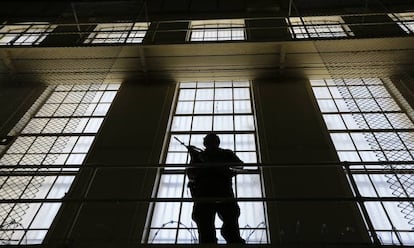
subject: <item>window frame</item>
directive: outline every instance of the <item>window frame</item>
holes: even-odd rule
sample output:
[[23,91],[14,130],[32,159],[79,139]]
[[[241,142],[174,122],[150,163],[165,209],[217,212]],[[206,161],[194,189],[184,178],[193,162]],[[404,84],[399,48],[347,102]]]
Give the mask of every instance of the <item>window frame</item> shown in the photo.
[[[38,45],[58,26],[48,23],[50,22],[21,22],[23,23],[6,24],[1,26],[0,31],[0,46],[8,45],[19,46],[25,46]],[[31,41],[26,41],[28,40],[35,38]],[[23,39],[23,42],[18,40]],[[8,39],[7,37],[12,37]]]
[[[192,42],[211,42],[234,41],[243,41],[247,40],[246,27],[244,19],[218,19],[214,20],[194,20],[190,21],[190,26],[189,30],[187,34],[187,41]],[[215,36],[213,35],[210,37],[206,37],[206,34],[210,34],[215,31],[216,32]],[[195,38],[194,37],[195,32],[201,34],[201,37]],[[223,35],[227,31],[231,32],[229,36]],[[237,32],[239,35],[232,35]],[[239,33],[242,32],[242,35]]]
[[341,16],[307,16],[303,17],[290,17],[286,18],[287,23],[289,23],[289,31],[293,39],[328,38],[342,38],[353,37],[354,35],[350,28],[344,21]]
[[[197,136],[195,143],[190,143],[202,148],[201,142],[207,131],[171,131],[174,116],[176,116],[177,107],[180,100],[180,89],[187,90],[191,88],[180,88],[180,83],[177,86],[176,92],[170,115],[170,124],[165,139],[162,158],[159,162],[167,167],[160,168],[154,189],[153,197],[157,199],[149,209],[148,219],[146,226],[146,230],[143,236],[142,243],[167,243],[171,244],[192,243],[196,243],[197,229],[190,216],[192,200],[188,190],[186,186],[187,182],[187,178],[184,172],[185,163],[189,162],[189,158],[187,152],[173,137],[178,136],[186,145],[190,139],[185,139],[179,135]],[[227,139],[224,135],[234,134],[233,139],[235,139],[237,133],[242,135],[250,133],[254,139],[254,148],[256,159],[253,164],[245,164],[247,170],[233,179],[233,187],[236,198],[242,199],[244,197],[257,197],[261,199],[264,197],[263,180],[261,170],[256,163],[260,162],[258,137],[257,136],[257,126],[254,122],[256,128],[251,131],[229,131],[223,130],[217,132],[222,141],[222,145],[225,145]],[[240,224],[244,221],[243,216],[244,209],[248,209],[251,204],[256,206],[260,205],[263,209],[263,220],[255,226],[250,225],[245,227],[241,225],[240,232],[251,232],[251,235],[259,233],[265,235],[263,243],[268,245],[270,237],[268,231],[268,225],[265,200],[262,201],[241,201],[239,204],[242,210],[242,215],[239,220]],[[178,198],[173,203],[179,204],[179,213],[170,214],[169,216],[176,215],[176,219],[160,221],[156,220],[159,224],[154,224],[154,216],[158,216],[156,207],[164,197],[173,198]],[[168,178],[172,175],[177,175],[181,178],[179,190],[171,195],[160,195],[161,184],[165,183],[169,183],[171,189],[173,181],[166,179],[165,174]],[[165,226],[168,228],[171,224],[176,225],[175,229],[171,227],[176,232],[171,241],[156,240],[159,231]],[[248,195],[242,188],[238,189],[244,183],[248,183],[249,180],[253,180],[256,184],[256,188],[260,190],[259,195]],[[178,164],[169,163],[168,158],[168,153],[177,151],[176,149],[183,153],[186,158]],[[244,82],[248,82],[248,91],[250,102],[250,112],[255,119],[251,83],[247,81]],[[188,232],[191,238],[184,243],[181,232]],[[232,149],[240,156],[238,148],[233,143],[233,147],[223,147]],[[181,215],[182,207],[189,212],[184,216]],[[222,223],[216,219],[216,230]],[[219,235],[219,243],[225,242]],[[260,217],[260,211],[257,211],[251,215],[257,214]],[[197,116],[205,116],[209,114],[202,113]],[[213,86],[214,89],[223,89],[227,87],[222,88]],[[205,87],[195,88],[196,89],[206,89]],[[180,82],[182,84],[190,83],[192,82]],[[193,110],[189,115],[194,116]],[[189,222],[182,222],[183,218]],[[213,84],[219,83],[212,80]],[[252,243],[255,238],[251,238]],[[195,102],[196,94],[193,99]],[[245,218],[247,214],[244,212]],[[237,81],[235,80],[229,83]],[[244,152],[244,150],[239,151]]]
[[[124,23],[101,23],[97,24],[93,31],[89,34],[88,38],[83,42],[86,44],[95,44],[93,45],[102,44],[138,44],[143,43],[150,25],[150,22],[126,22]],[[112,30],[106,30],[110,28]],[[97,37],[101,35],[103,37]]]
[[401,29],[402,29],[408,34],[413,34],[414,32],[414,12],[403,12],[401,13],[396,13],[388,14],[389,17],[399,25]]
[[[410,141],[414,135],[414,125],[402,101],[402,97],[389,79],[371,78],[363,78],[361,79],[330,79],[310,80],[311,87],[333,144],[338,155],[339,160],[348,165],[344,169],[356,196],[378,198],[378,201],[367,201],[357,202],[367,224],[367,229],[374,241],[386,244],[413,245],[414,233],[409,231],[414,225],[409,223],[413,220],[414,206],[406,200],[399,201],[398,198],[410,197],[407,189],[414,186],[409,183],[414,177],[405,172],[414,169],[414,147]],[[409,211],[411,208],[411,219],[406,217],[401,211]],[[396,197],[391,201],[383,201],[381,197]],[[333,119],[325,118],[328,116],[337,116]]]
[[[69,190],[95,139],[110,106],[100,109],[98,105],[112,103],[121,84],[117,83],[105,84],[98,84],[82,84],[49,86],[28,112],[30,112],[30,116],[24,125],[16,124],[22,127],[17,133],[13,142],[9,145],[0,158],[0,170],[5,173],[0,178],[0,194],[2,199],[10,200],[10,203],[2,203],[0,225],[4,230],[0,231],[1,240],[0,245],[25,245],[42,243],[64,200],[65,195]],[[57,104],[62,107],[67,107],[75,104],[83,110],[76,115],[75,111],[63,111],[64,115],[57,114],[59,107],[49,109],[48,104]],[[36,111],[30,111],[35,106]],[[15,201],[21,198],[22,202]],[[90,112],[90,107],[94,109]],[[81,120],[86,118],[86,122]],[[109,92],[114,94],[105,94]]]

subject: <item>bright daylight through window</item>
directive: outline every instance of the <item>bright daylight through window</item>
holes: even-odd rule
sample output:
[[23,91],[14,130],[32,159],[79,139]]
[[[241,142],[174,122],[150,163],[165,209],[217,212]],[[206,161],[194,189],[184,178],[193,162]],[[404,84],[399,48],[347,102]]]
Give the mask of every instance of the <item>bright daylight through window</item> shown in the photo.
[[[166,168],[161,171],[156,197],[160,200],[164,198],[177,198],[177,202],[156,202],[150,212],[151,216],[148,233],[145,242],[152,243],[198,243],[196,224],[191,220],[192,202],[182,202],[181,200],[190,198],[189,190],[186,185],[188,180],[184,173],[184,168],[179,166],[189,162],[189,155],[184,147],[173,138],[177,137],[184,142],[202,148],[203,138],[208,132],[215,131],[221,139],[221,147],[233,150],[246,163],[258,163],[258,155],[256,129],[254,111],[249,81],[233,81],[221,82],[211,81],[207,82],[180,82],[177,92],[177,103],[173,113],[171,127],[167,136],[167,152],[165,160]],[[240,201],[241,215],[239,219],[241,236],[246,240],[248,244],[268,243],[267,226],[264,201]],[[263,197],[261,172],[259,168],[255,165],[246,167],[246,171],[233,178],[233,187],[237,198],[250,197]],[[216,217],[216,228],[221,227],[221,221]],[[223,237],[219,236],[219,244],[224,242]],[[217,230],[218,235],[221,231]]]
[[91,43],[95,44],[100,43],[142,43],[148,29],[150,23],[144,22],[140,23],[108,23],[98,24],[85,41],[85,43]]
[[398,13],[388,14],[394,21],[398,23],[398,24],[406,33],[410,34],[414,33],[414,12],[408,12],[404,13]]
[[[312,88],[340,160],[354,162],[380,162],[375,165],[351,165],[351,176],[356,182],[359,191],[363,197],[378,197],[378,201],[370,201],[364,202],[374,229],[371,235],[377,237],[384,244],[414,245],[414,206],[412,202],[406,200],[382,201],[379,197],[414,197],[414,176],[411,172],[414,168],[414,125],[407,113],[401,106],[410,106],[403,104],[403,99],[389,79],[370,78],[358,79],[311,80]],[[404,163],[397,164],[396,160]]]
[[293,38],[301,39],[308,38],[327,38],[344,37],[355,36],[344,22],[340,16],[313,16],[311,17],[291,17],[287,19],[287,22],[290,23],[290,31]]
[[0,28],[0,45],[39,45],[47,36],[51,32],[55,29],[57,25],[51,25],[48,23],[44,23],[23,23],[9,24],[5,25]]
[[237,40],[246,40],[245,29],[245,23],[243,19],[225,19],[223,20],[209,20],[195,21],[191,21],[191,31],[189,39],[191,41],[214,41]]
[[[80,84],[78,85],[67,85],[49,86],[48,89],[53,88],[49,97],[31,119],[0,159],[0,171],[7,173],[0,176],[0,198],[4,200],[11,200],[12,203],[0,203],[0,245],[14,245],[41,244],[47,232],[61,205],[60,201],[69,189],[73,181],[89,150],[116,94],[120,84]],[[52,202],[45,202],[50,199],[57,200]],[[23,202],[15,202],[18,198]],[[29,202],[35,198],[36,202]],[[13,168],[19,166],[23,168]],[[67,166],[76,166],[71,168]]]

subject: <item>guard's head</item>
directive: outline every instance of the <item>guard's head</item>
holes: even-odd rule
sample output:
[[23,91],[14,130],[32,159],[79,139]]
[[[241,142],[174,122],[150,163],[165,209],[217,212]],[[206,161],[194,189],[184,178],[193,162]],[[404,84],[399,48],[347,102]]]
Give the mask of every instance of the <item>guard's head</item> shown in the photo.
[[212,133],[208,133],[204,138],[203,144],[207,149],[218,148],[220,143],[220,138],[216,135],[218,134]]

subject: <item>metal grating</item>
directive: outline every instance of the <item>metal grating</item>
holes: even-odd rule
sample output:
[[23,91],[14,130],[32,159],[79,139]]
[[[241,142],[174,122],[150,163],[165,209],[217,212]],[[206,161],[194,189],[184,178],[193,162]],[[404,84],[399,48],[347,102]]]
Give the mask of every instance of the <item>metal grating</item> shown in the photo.
[[[358,175],[351,175],[355,181],[362,196],[375,197],[381,197],[394,196],[402,199],[391,203],[385,202],[380,199],[376,202],[364,203],[360,204],[361,209],[366,207],[369,220],[374,228],[369,230],[372,236],[384,244],[391,244],[412,245],[414,234],[414,204],[402,198],[413,197],[414,189],[414,176],[409,172],[413,170],[414,152],[413,147],[414,125],[410,118],[391,94],[386,83],[387,79],[372,78],[356,79],[311,80],[312,88],[340,159],[344,161],[359,162],[383,161],[387,164],[374,166],[364,165],[351,167],[351,173],[358,172]],[[393,165],[392,162],[400,162],[402,161],[407,163]]]
[[[115,96],[120,84],[90,84],[88,85],[59,85],[54,88],[37,112],[31,110],[32,117],[25,126],[21,123],[17,124],[22,130],[15,140],[0,158],[0,166],[12,166],[16,165],[24,167],[19,169],[1,169],[7,172],[6,176],[0,176],[0,195],[2,199],[29,199],[18,203],[8,204],[0,204],[0,244],[41,244],[61,204],[61,200],[69,189],[78,169],[64,168],[69,165],[81,165]],[[52,176],[36,175],[36,172],[52,171],[57,173]],[[13,172],[26,172],[31,173],[31,176],[25,176],[13,175]],[[45,202],[34,203],[29,200],[32,199],[45,199]],[[59,166],[56,168],[42,168],[43,165],[50,165]],[[55,199],[54,203],[46,202],[46,199]],[[69,176],[62,173],[71,172]],[[24,169],[27,164],[28,168]]]

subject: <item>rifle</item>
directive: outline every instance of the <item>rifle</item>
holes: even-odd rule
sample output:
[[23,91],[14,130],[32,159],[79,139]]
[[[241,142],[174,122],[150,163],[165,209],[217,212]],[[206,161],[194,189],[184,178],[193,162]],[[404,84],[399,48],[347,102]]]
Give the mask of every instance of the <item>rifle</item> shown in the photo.
[[176,137],[174,136],[173,138],[178,141],[181,145],[185,146],[190,153],[193,152],[198,152],[196,153],[203,152],[203,150],[202,149],[195,146],[189,145],[187,145],[182,141]]

